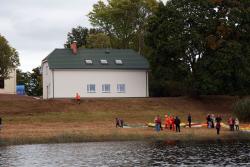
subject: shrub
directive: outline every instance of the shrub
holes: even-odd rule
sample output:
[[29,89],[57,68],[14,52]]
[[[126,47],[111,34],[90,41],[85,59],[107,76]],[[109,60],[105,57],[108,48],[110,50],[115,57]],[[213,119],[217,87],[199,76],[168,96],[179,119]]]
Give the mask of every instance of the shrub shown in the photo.
[[234,104],[233,109],[234,115],[238,117],[240,120],[245,121],[250,121],[250,98],[245,98],[247,99],[243,99],[238,101]]

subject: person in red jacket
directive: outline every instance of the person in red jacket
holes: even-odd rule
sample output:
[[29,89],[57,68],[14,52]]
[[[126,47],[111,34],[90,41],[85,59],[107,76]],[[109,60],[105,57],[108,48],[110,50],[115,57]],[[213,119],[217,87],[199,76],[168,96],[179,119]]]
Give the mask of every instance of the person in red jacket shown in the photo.
[[78,104],[80,104],[80,96],[77,92],[76,95],[76,97],[75,97]]
[[230,131],[233,131],[234,130],[234,126],[233,119],[231,116],[228,120],[229,128],[230,126]]

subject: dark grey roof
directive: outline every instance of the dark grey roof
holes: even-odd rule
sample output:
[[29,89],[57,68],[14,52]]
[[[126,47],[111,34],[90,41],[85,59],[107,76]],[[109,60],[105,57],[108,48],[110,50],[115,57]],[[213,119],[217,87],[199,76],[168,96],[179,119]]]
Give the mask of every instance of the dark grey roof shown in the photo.
[[[71,49],[56,49],[51,53],[43,60],[48,60],[49,68],[52,69],[149,69],[149,64],[147,60],[142,56],[133,50],[129,49],[109,49],[107,53],[107,49],[92,49],[80,48],[79,50],[78,48],[78,52],[75,56],[72,52]],[[86,64],[84,60],[89,59],[93,61],[93,64]],[[101,59],[107,60],[109,64],[101,64],[100,61]],[[117,64],[116,65],[115,60],[122,60],[123,64]]]

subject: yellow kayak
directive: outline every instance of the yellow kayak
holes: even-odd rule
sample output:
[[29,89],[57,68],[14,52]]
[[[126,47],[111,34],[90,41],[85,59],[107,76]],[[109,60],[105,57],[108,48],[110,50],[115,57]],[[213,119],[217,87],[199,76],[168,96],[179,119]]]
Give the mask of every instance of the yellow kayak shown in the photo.
[[[155,127],[155,123],[147,123],[147,126],[150,127]],[[189,126],[185,123],[181,123],[180,126],[182,127],[184,127]],[[165,126],[166,125],[162,124],[162,127],[165,128]]]

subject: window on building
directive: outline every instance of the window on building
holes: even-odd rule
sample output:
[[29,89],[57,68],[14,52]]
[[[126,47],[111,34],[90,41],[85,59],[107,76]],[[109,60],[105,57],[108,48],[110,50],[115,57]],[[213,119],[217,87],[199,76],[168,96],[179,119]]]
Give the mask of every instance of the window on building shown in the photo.
[[86,59],[85,62],[87,64],[93,64],[93,61],[89,59]]
[[110,93],[110,84],[103,84],[102,87],[102,92],[105,93]]
[[120,93],[125,93],[125,84],[117,84],[117,92]]
[[99,61],[101,62],[99,63],[104,64],[108,64],[108,61],[104,59],[103,59]]
[[2,78],[0,78],[0,89],[4,89],[4,79]]
[[88,84],[87,87],[87,92],[90,93],[95,93],[96,91],[95,84]]
[[122,60],[115,60],[115,64],[122,65],[123,64]]

